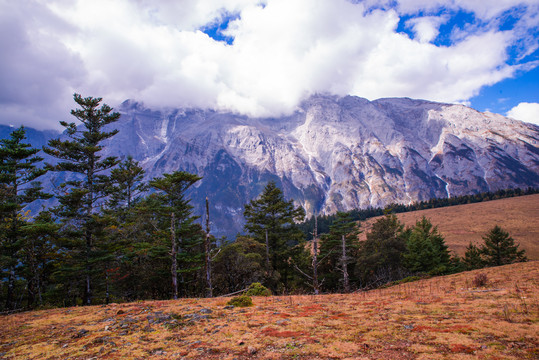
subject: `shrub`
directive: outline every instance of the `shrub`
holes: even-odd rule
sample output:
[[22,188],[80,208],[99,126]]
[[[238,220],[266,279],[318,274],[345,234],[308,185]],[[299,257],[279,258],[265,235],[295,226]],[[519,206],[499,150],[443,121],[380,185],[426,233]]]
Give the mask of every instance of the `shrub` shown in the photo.
[[241,295],[231,299],[231,300],[226,304],[231,305],[238,307],[248,307],[253,305],[253,303],[251,297],[246,295]]
[[270,296],[272,295],[271,291],[260,283],[259,282],[255,282],[250,285],[248,290],[245,294],[245,295],[250,296]]
[[484,273],[478,273],[472,281],[472,285],[475,287],[481,287],[486,286],[488,282],[488,278],[486,274]]

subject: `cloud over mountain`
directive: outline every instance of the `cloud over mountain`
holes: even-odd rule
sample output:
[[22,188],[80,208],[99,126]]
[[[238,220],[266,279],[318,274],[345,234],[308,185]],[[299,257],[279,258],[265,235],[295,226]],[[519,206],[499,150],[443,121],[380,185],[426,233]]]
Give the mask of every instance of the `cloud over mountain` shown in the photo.
[[[499,1],[488,6],[481,2],[457,1],[414,1],[270,0],[170,1],[124,0],[67,1],[63,0],[13,2],[2,0],[0,4],[0,44],[4,52],[0,60],[0,123],[24,123],[40,128],[55,127],[59,119],[69,119],[73,92],[102,97],[113,106],[130,97],[153,107],[191,106],[229,110],[253,116],[276,116],[294,111],[301,100],[315,93],[352,94],[372,99],[393,96],[402,96],[449,102],[466,102],[484,86],[491,85],[538,64],[526,57],[537,50],[538,1]],[[464,22],[457,20],[465,14],[468,18]]]
[[539,103],[530,103],[524,102],[519,104],[515,107],[510,110],[507,114],[509,117],[531,123],[535,124],[539,126]]

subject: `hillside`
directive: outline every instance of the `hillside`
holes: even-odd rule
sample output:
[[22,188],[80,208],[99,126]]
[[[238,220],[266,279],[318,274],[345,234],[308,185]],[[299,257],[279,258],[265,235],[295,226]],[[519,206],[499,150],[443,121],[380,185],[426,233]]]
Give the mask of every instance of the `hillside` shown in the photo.
[[[397,214],[398,219],[408,226],[414,225],[417,220],[424,216],[431,220],[433,224],[438,226],[439,231],[444,235],[446,243],[450,249],[460,255],[464,254],[465,249],[469,242],[482,243],[482,236],[497,224],[504,228],[526,252],[529,259],[534,260],[539,260],[539,230],[537,223],[539,216],[539,194],[530,195],[471,204],[424,210]],[[363,240],[377,218],[371,218],[361,224],[362,232],[359,237]]]
[[[227,307],[228,298],[198,299],[184,299],[173,301],[155,301],[35,311],[0,317],[0,359],[178,359],[182,358],[227,359],[500,359],[534,359],[539,355],[539,262],[529,262],[479,270],[404,284],[390,288],[346,295],[254,297],[254,306],[244,309]],[[488,281],[485,287],[473,288],[473,281],[479,273],[486,274]]]

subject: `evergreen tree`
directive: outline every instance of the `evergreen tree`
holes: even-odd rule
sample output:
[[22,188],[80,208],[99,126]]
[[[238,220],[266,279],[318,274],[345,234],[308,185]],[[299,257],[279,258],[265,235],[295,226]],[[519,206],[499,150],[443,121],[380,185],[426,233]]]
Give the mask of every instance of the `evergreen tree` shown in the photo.
[[441,274],[447,272],[450,267],[450,255],[443,237],[427,218],[423,216],[411,230],[407,243],[407,251],[404,255],[405,265],[411,272],[429,272],[435,274]]
[[142,193],[147,189],[147,185],[142,181],[145,173],[144,169],[140,166],[138,161],[136,161],[129,155],[127,159],[120,163],[119,166],[111,171],[111,179],[114,183],[110,200],[111,206],[115,209],[123,209],[127,210],[131,209],[133,205],[139,198]]
[[[177,299],[179,286],[178,279],[178,275],[189,273],[196,269],[201,267],[203,253],[201,248],[202,244],[201,238],[202,234],[200,225],[193,222],[197,218],[191,215],[193,207],[189,204],[190,200],[186,198],[186,190],[202,178],[196,175],[181,171],[177,171],[171,174],[163,174],[161,178],[156,178],[150,181],[150,185],[161,193],[158,198],[161,202],[161,207],[160,212],[168,221],[169,232],[168,236],[170,248],[171,272],[173,299]],[[179,267],[179,262],[183,263],[183,268]]]
[[24,207],[36,200],[51,197],[47,194],[43,193],[40,183],[35,180],[47,171],[37,166],[43,159],[36,155],[40,150],[32,148],[30,144],[24,143],[26,131],[23,126],[12,132],[9,138],[0,140],[0,265],[1,277],[7,284],[5,303],[6,309],[12,309],[15,305],[14,303],[16,272],[22,263],[19,252],[23,245],[24,234],[23,227],[27,220],[26,216],[20,212]]
[[122,250],[122,256],[119,266],[119,275],[115,283],[115,287],[122,297],[130,300],[143,299],[165,299],[170,298],[170,246],[169,225],[170,214],[163,213],[163,201],[159,194],[154,193],[135,203],[130,211],[127,219],[120,225],[118,230],[119,242],[125,244]]
[[337,212],[336,217],[330,227],[330,232],[321,237],[320,250],[319,259],[320,257],[320,270],[325,281],[327,281],[326,287],[335,290],[338,288],[345,292],[350,292],[350,274],[354,272],[350,265],[354,264],[357,257],[357,252],[359,247],[358,236],[359,233],[357,223],[351,220],[351,218],[347,213],[341,212]]
[[[81,109],[71,110],[71,114],[81,122],[79,126],[74,123],[59,122],[66,130],[67,140],[58,139],[50,140],[44,150],[47,154],[60,160],[56,165],[47,165],[50,170],[70,172],[76,174],[60,186],[63,194],[57,195],[60,205],[57,209],[57,214],[62,218],[63,230],[69,237],[71,241],[70,247],[75,258],[80,257],[79,262],[74,270],[81,270],[84,277],[83,303],[89,306],[92,302],[94,277],[98,271],[96,265],[102,252],[99,247],[104,243],[97,236],[102,230],[103,223],[99,213],[100,207],[110,193],[113,183],[108,173],[118,162],[117,158],[112,156],[104,158],[99,154],[103,148],[103,142],[117,134],[118,130],[106,131],[107,126],[119,120],[120,114],[116,112],[112,112],[112,108],[105,104],[99,107],[102,98],[83,97],[75,93],[74,99]],[[78,269],[79,263],[83,263],[83,269]]]
[[519,262],[527,261],[524,250],[519,250],[519,245],[515,243],[513,238],[508,235],[510,234],[497,225],[496,224],[483,238],[484,244],[481,248],[481,253],[483,257],[484,261],[487,266],[497,266]]
[[105,303],[113,296],[119,297],[126,296],[134,298],[139,295],[129,291],[133,289],[130,285],[129,290],[123,287],[122,279],[136,280],[132,277],[134,269],[129,263],[135,244],[145,232],[139,233],[142,227],[137,218],[137,205],[141,200],[141,194],[149,188],[143,181],[144,169],[130,155],[125,160],[119,163],[118,167],[112,169],[110,177],[112,182],[111,193],[106,207],[102,212],[105,228],[103,234],[105,241],[105,253],[102,273],[105,277]]
[[251,284],[255,282],[263,282],[265,275],[265,248],[263,244],[249,237],[242,236],[238,236],[235,241],[223,245],[213,261],[214,278],[215,290],[221,294],[227,294],[247,288]]
[[402,278],[405,272],[402,262],[403,255],[406,251],[406,242],[408,235],[403,226],[394,214],[388,214],[373,223],[371,230],[367,234],[367,239],[361,245],[358,258],[358,272],[363,283],[368,287],[375,286]]
[[282,192],[277,186],[275,182],[269,182],[259,197],[245,205],[244,216],[246,220],[245,228],[253,237],[257,241],[265,245],[265,265],[267,282],[273,293],[278,291],[278,278],[287,289],[293,274],[291,270],[290,260],[294,253],[293,248],[305,239],[303,233],[295,224],[304,219],[305,213],[302,207],[295,207],[292,200],[286,201]]
[[470,242],[466,249],[464,257],[462,261],[466,270],[472,270],[482,268],[484,267],[484,262],[481,256],[481,249]]
[[23,268],[22,275],[26,281],[28,307],[32,307],[36,305],[41,305],[48,301],[54,301],[54,299],[47,299],[46,297],[50,291],[50,287],[53,283],[52,278],[59,255],[57,246],[59,225],[55,220],[50,211],[41,211],[32,221],[27,223],[24,227],[24,231],[25,235],[23,248],[21,252],[23,261]]

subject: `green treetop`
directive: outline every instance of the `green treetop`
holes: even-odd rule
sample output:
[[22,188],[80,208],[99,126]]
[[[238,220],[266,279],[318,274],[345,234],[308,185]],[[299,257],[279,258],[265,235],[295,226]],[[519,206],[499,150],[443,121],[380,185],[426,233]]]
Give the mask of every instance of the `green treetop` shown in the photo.
[[426,217],[422,217],[411,230],[407,243],[407,251],[404,255],[405,264],[408,269],[413,272],[422,272],[443,273],[448,270],[450,263],[450,257],[448,249],[442,236]]
[[[245,229],[253,236],[255,240],[265,245],[266,250],[265,259],[265,263],[268,280],[275,282],[276,278],[281,277],[281,280],[286,287],[288,283],[288,278],[290,275],[290,264],[289,260],[293,253],[292,248],[303,240],[304,234],[296,227],[296,222],[304,220],[305,212],[301,206],[295,207],[292,200],[286,201],[282,192],[277,186],[275,182],[269,182],[265,187],[263,191],[257,199],[252,200],[245,205],[244,216],[246,220]],[[276,292],[277,284],[274,283],[270,285],[272,291]]]
[[358,261],[358,268],[360,277],[364,284],[369,287],[400,279],[403,273],[403,268],[402,261],[403,255],[406,251],[406,240],[409,234],[404,230],[404,226],[394,214],[389,214],[377,220],[367,234],[367,239],[361,245]]
[[106,127],[119,119],[120,115],[106,104],[100,105],[102,98],[84,97],[76,93],[73,98],[80,108],[70,112],[81,124],[60,122],[65,128],[66,140],[58,139],[50,140],[47,146],[43,150],[49,155],[60,160],[57,164],[47,166],[50,170],[69,172],[73,173],[66,182],[61,185],[62,194],[58,195],[60,205],[56,210],[74,242],[72,250],[76,249],[83,259],[85,283],[83,303],[90,305],[93,295],[92,280],[96,254],[99,253],[96,235],[101,232],[102,222],[99,218],[98,209],[109,194],[113,183],[107,172],[119,162],[115,156],[102,157],[103,142],[117,134],[118,130],[107,131]]
[[525,261],[527,261],[524,250],[519,250],[519,245],[515,243],[513,238],[509,234],[496,224],[483,238],[484,244],[481,248],[481,253],[483,257],[484,261],[487,266],[497,266]]

